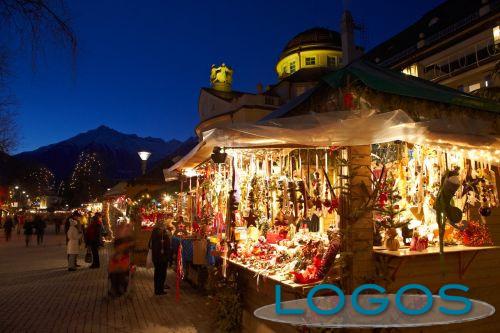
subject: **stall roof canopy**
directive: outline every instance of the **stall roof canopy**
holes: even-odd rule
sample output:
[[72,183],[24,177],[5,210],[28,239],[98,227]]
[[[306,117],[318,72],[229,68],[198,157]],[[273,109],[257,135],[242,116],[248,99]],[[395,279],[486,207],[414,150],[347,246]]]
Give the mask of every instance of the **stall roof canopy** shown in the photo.
[[[426,80],[404,74],[400,72],[384,68],[366,60],[361,59],[354,62],[341,69],[331,72],[323,77],[322,81],[331,87],[336,88],[346,87],[348,80],[352,83],[357,80],[361,81],[365,86],[378,91],[390,94],[414,98],[490,112],[500,113],[500,104],[494,101],[475,96]],[[317,91],[320,86],[319,84],[284,105],[260,120],[260,124],[270,120],[289,116],[289,112],[307,100]]]
[[321,79],[334,88],[344,87],[347,82],[347,78],[360,80],[365,85],[375,90],[391,94],[427,100],[459,106],[487,111],[500,113],[500,104],[489,100],[480,98],[430,81],[407,75],[394,70],[383,68],[365,60],[358,60],[341,69],[328,74]]

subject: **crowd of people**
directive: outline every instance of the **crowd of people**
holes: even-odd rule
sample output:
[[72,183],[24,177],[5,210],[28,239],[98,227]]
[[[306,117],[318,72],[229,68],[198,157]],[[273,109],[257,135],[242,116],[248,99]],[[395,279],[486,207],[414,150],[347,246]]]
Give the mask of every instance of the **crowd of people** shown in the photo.
[[[87,268],[92,269],[100,268],[101,264],[99,249],[104,246],[104,242],[107,232],[103,225],[103,217],[101,212],[92,213],[75,210],[65,220],[57,219],[52,220],[56,236],[60,234],[63,223],[66,240],[67,268],[71,273],[83,266],[78,263],[80,253],[85,253],[85,262],[90,264]],[[118,297],[127,292],[131,276],[135,268],[130,261],[134,246],[133,232],[131,224],[123,223],[116,227],[108,264],[108,274],[110,285],[109,296]],[[154,267],[154,295],[164,295],[169,287],[166,283],[167,269],[172,260],[171,240],[172,231],[167,224],[162,221],[158,221],[153,228],[148,244],[151,262]],[[39,214],[16,213],[5,217],[2,224],[6,242],[10,241],[15,230],[19,235],[23,232],[25,239],[25,246],[29,247],[32,242],[33,235],[36,235],[37,244],[41,246],[44,242],[44,237],[48,222],[46,217]]]
[[45,230],[47,226],[45,219],[39,214],[15,214],[13,215],[7,215],[3,224],[5,239],[8,243],[11,240],[13,231],[16,230],[17,234],[21,234],[22,231],[25,236],[25,243],[26,247],[31,246],[32,236],[36,234],[37,245],[42,245],[44,241]]

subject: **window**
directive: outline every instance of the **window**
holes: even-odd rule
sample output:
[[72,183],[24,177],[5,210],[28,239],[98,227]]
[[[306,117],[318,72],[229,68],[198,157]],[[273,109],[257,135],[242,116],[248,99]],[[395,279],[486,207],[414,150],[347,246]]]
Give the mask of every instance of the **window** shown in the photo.
[[416,77],[420,76],[418,74],[418,66],[417,64],[413,64],[413,65],[407,67],[402,70],[402,74],[403,73],[407,75],[411,75]]
[[284,74],[288,73],[287,66],[285,65],[283,65],[282,70],[283,75]]
[[337,63],[336,65],[336,57],[331,56],[327,56],[327,66],[331,68],[336,67]]
[[338,64],[341,65],[342,65],[342,57],[339,57],[338,60]]
[[500,26],[497,26],[493,28],[493,37],[495,45],[499,45],[500,43]]
[[305,61],[306,66],[308,66],[315,65],[316,63],[316,57],[307,57],[306,56]]
[[296,70],[296,68],[295,61],[291,61],[293,62],[290,62],[290,73],[294,73]]

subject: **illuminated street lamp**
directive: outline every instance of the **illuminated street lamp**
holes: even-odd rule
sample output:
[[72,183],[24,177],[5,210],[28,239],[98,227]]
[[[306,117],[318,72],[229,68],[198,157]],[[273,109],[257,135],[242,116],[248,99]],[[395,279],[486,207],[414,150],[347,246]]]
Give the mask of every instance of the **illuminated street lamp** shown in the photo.
[[141,160],[141,166],[142,174],[144,175],[146,172],[147,161],[151,154],[151,152],[145,151],[139,151],[138,154]]

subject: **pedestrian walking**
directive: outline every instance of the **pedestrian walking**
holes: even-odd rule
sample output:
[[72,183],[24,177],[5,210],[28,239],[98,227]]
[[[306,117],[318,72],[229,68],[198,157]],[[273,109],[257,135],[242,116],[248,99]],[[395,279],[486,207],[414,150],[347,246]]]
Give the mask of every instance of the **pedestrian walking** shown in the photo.
[[149,242],[149,247],[152,252],[152,259],[154,267],[154,283],[155,295],[165,295],[165,283],[167,275],[167,268],[169,260],[171,256],[170,238],[166,229],[162,222],[157,222],[154,227]]
[[92,218],[86,229],[85,238],[86,245],[90,248],[92,255],[92,263],[89,268],[100,268],[99,251],[99,247],[102,246],[102,217],[101,213],[97,212]]
[[5,222],[3,226],[4,229],[5,239],[7,243],[11,238],[12,230],[14,226],[12,217],[9,215],[8,217],[7,215]]
[[62,222],[61,219],[56,217],[54,221],[55,230],[55,234],[58,235],[59,235],[61,227]]
[[35,232],[37,236],[37,245],[39,245],[43,244],[45,230],[46,226],[46,222],[42,219],[41,215],[37,214],[34,219],[34,224]]
[[26,216],[25,218],[24,216],[23,226],[24,230],[25,240],[26,247],[29,247],[33,233],[33,223],[30,216]]
[[67,244],[68,266],[68,271],[75,271],[77,268],[77,258],[80,251],[80,247],[81,233],[78,227],[78,221],[75,219],[70,219],[69,221],[70,225],[67,232],[67,238],[68,240]]
[[21,223],[21,216],[17,214],[14,214],[14,221],[13,221],[16,227],[16,231],[18,235],[20,234],[21,230],[22,228],[23,230],[23,225]]
[[110,285],[109,295],[113,297],[118,297],[124,294],[127,290],[130,282],[132,267],[130,260],[130,256],[134,245],[134,241],[130,225],[126,224],[121,224],[117,230],[113,245],[113,252],[109,259],[108,270],[108,274]]

